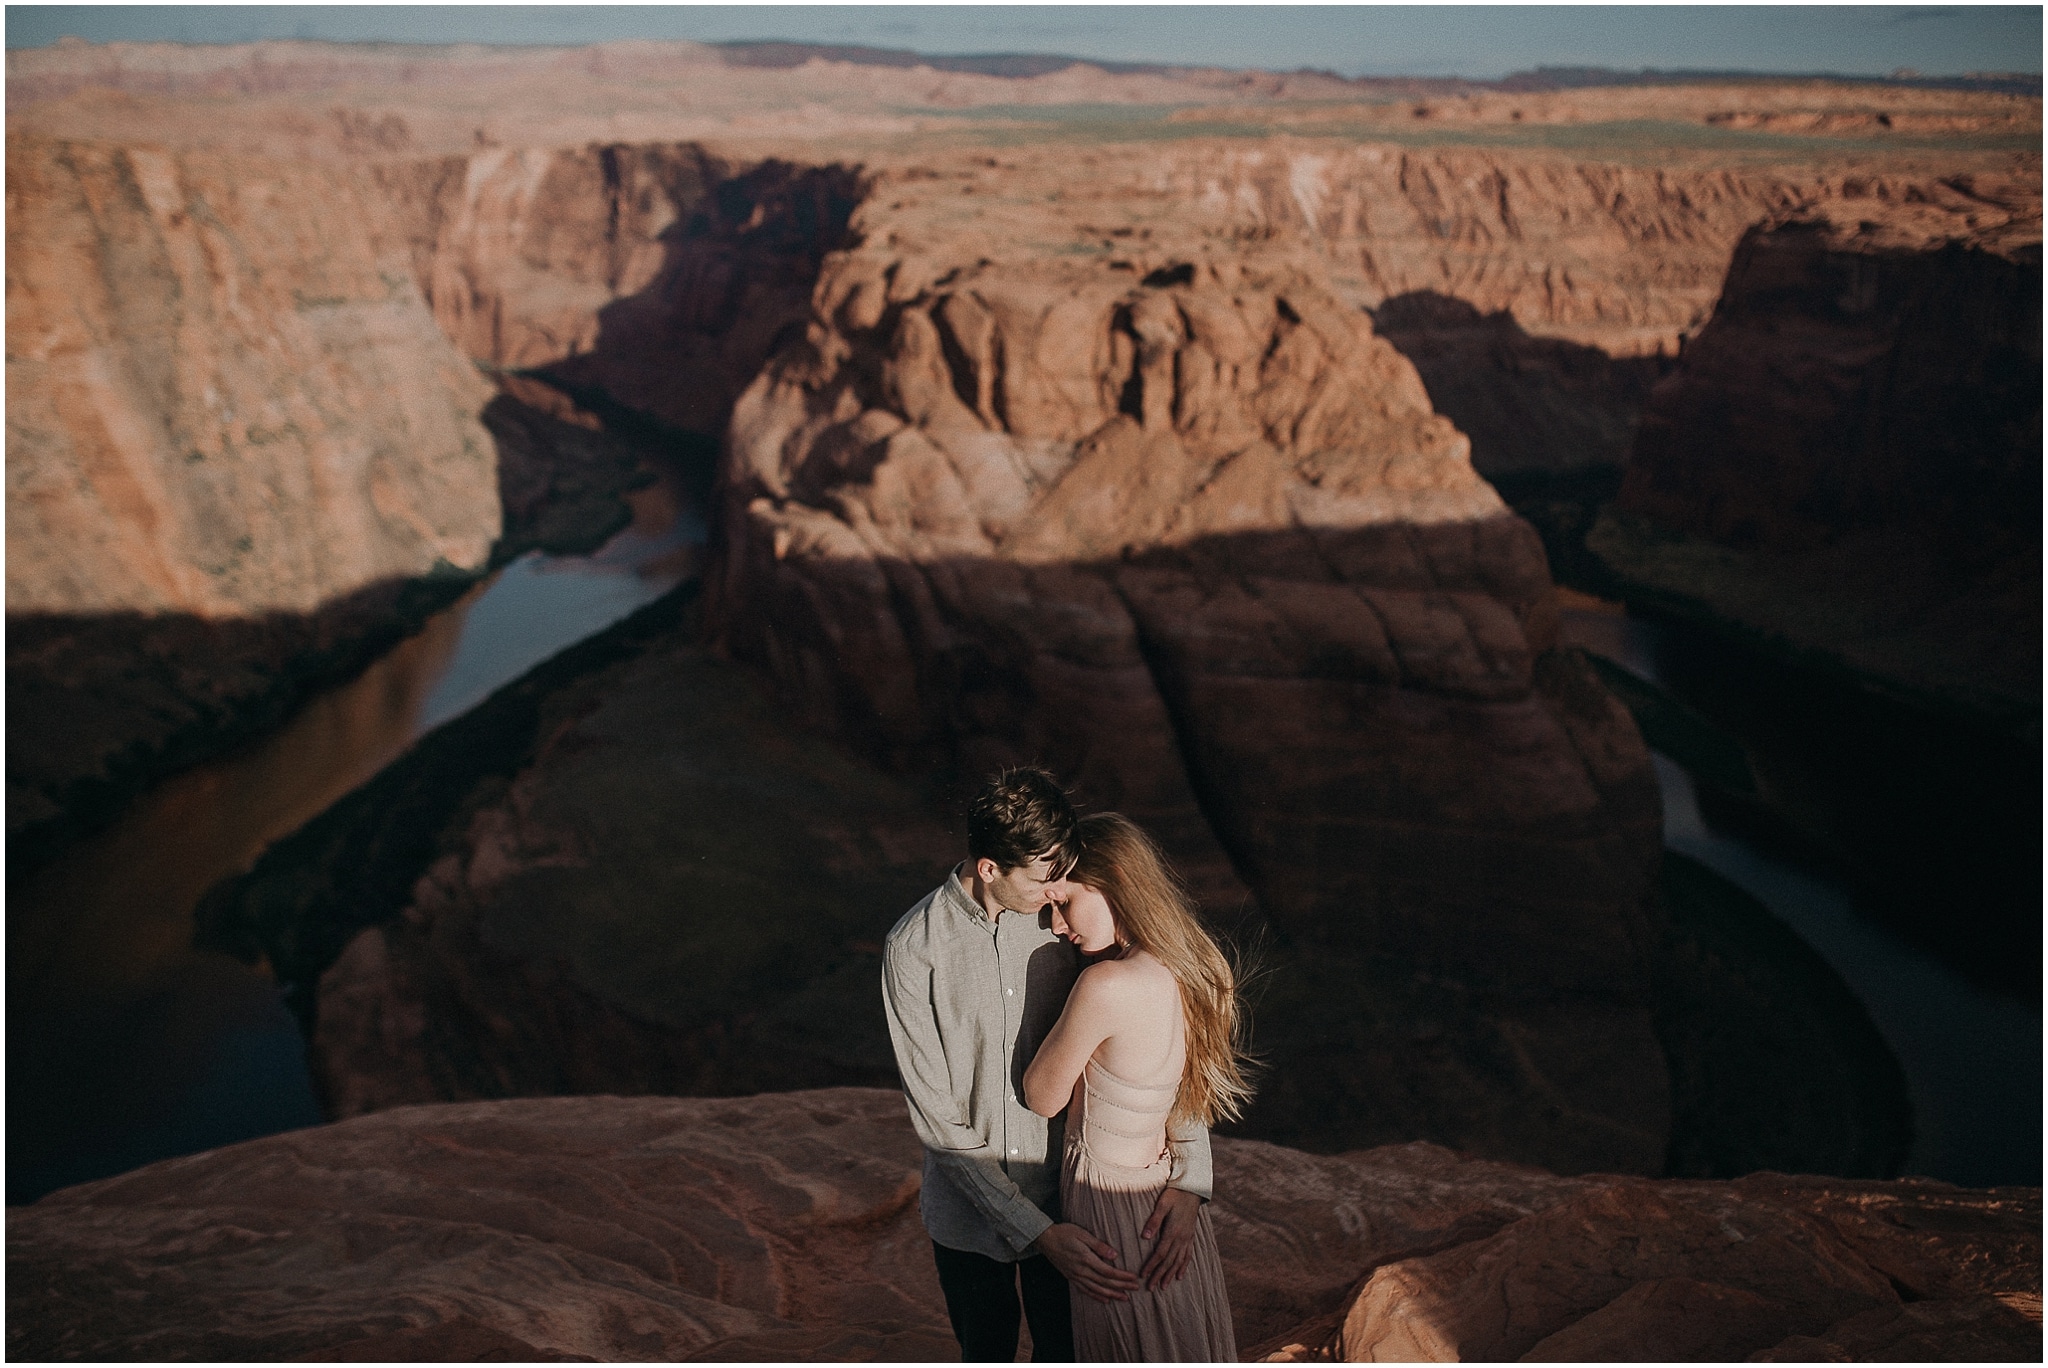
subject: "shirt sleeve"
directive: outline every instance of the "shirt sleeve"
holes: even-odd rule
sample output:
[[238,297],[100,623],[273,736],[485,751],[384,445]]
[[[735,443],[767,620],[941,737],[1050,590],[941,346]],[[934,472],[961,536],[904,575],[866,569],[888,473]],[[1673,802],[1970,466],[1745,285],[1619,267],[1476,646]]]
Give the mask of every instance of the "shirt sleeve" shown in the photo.
[[1191,1193],[1206,1201],[1213,1197],[1213,1166],[1208,1128],[1199,1122],[1192,1121],[1169,1126],[1168,1135],[1171,1163],[1168,1186]]
[[954,1097],[931,987],[931,965],[893,942],[884,949],[883,994],[893,1048],[914,1129],[938,1168],[981,1213],[992,1228],[1021,1255],[1054,1223],[1020,1191],[1002,1167],[999,1156],[967,1125],[962,1098]]

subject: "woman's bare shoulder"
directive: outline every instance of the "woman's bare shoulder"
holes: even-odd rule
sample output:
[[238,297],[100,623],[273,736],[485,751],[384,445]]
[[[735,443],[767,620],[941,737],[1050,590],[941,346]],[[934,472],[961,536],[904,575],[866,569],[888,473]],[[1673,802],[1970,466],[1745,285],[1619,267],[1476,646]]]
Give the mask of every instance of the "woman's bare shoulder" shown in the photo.
[[1177,991],[1177,985],[1170,970],[1160,961],[1146,951],[1138,950],[1116,959],[1101,961],[1084,969],[1077,985],[1090,984],[1097,991],[1123,997],[1135,994],[1150,994],[1165,990]]

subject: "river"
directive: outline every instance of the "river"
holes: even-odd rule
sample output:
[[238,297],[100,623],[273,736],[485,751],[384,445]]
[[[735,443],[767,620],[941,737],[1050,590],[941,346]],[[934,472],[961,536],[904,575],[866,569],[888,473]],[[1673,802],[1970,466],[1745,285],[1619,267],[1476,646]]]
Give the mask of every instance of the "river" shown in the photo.
[[[1862,1003],[1904,1070],[1914,1115],[1915,1137],[1905,1171],[1972,1186],[2041,1183],[2043,1017],[2038,1005],[1972,981],[1868,915],[1844,882],[1817,868],[1802,866],[1713,827],[1701,814],[1693,779],[1681,766],[1659,753],[1653,756],[1663,800],[1665,846],[1700,861],[1756,898],[1822,956]],[[1663,632],[1658,625],[1611,611],[1567,610],[1566,637],[1654,683],[1659,682],[1658,649]]]
[[212,884],[247,869],[265,848],[371,777],[421,738],[537,664],[664,594],[694,572],[707,527],[680,472],[662,469],[653,483],[628,495],[632,522],[592,556],[556,557],[530,553],[502,567],[347,684],[312,699],[282,729],[243,751],[173,777],[133,805],[114,826],[74,848],[11,896],[8,911],[8,1204],[18,1204],[62,1186],[126,1171],[141,1164],[322,1121],[299,1030],[269,972],[193,946],[193,907]]

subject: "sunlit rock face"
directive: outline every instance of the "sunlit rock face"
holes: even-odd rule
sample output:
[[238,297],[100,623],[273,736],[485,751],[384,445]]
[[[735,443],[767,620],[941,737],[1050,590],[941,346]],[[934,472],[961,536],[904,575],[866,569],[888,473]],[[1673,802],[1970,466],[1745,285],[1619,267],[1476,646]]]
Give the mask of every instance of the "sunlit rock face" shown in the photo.
[[[898,1092],[847,1088],[731,1099],[559,1098],[405,1108],[162,1163],[9,1210],[8,1347],[11,1358],[521,1360],[936,1360],[956,1354],[918,1209],[920,1153]],[[1566,1177],[1411,1144],[1323,1157],[1252,1141],[1217,1140],[1214,1217],[1238,1340],[1251,1359],[1807,1359],[1875,1355],[1993,1360],[2038,1358],[2041,1341],[2039,1190],[1965,1191],[1933,1182],[1859,1182],[1764,1175],[1728,1183]]]
[[727,164],[688,145],[483,151],[470,156],[300,163],[236,154],[14,137],[9,160],[9,612],[184,611],[208,616],[310,610],[377,580],[481,565],[500,529],[493,445],[477,417],[493,392],[472,363],[514,369],[561,363],[560,375],[675,428],[712,436],[802,299],[846,209],[848,175]]
[[[9,58],[29,93],[11,127],[184,152],[94,151],[91,174],[18,160],[141,242],[220,244],[216,221],[298,234],[209,266],[177,289],[283,355],[317,395],[354,333],[296,352],[299,320],[244,326],[233,308],[266,297],[325,321],[393,308],[366,383],[324,406],[365,429],[427,432],[417,396],[466,365],[539,369],[593,407],[662,436],[729,437],[712,624],[724,645],[771,672],[795,716],[952,795],[1001,762],[1041,759],[1157,830],[1218,920],[1263,933],[1278,964],[1259,1030],[1274,1059],[1254,1127],[1331,1149],[1419,1136],[1568,1170],[1659,1168],[1667,1151],[1667,1068],[1643,1006],[1657,812],[1645,753],[1624,713],[1555,639],[1542,548],[1474,473],[1451,400],[1431,400],[1359,309],[1432,294],[1419,331],[1476,317],[1517,329],[1497,370],[1667,354],[1707,317],[1735,242],[1759,218],[1828,201],[1943,196],[1932,175],[1678,164],[1529,147],[1406,147],[1417,121],[1716,120],[1732,93],[1572,96],[1344,110],[1392,139],[1275,115],[1277,138],[1167,137],[1137,152],[1076,124],[1047,139],[953,123],[942,138],[892,139],[976,102],[1194,99],[1195,85],[1076,69],[1029,83],[820,63],[778,74],[721,72],[714,54],[637,48],[414,58],[259,49],[206,57],[166,52]],[[569,869],[595,904],[661,836],[658,807],[576,828],[577,803],[617,776],[546,746],[401,886],[423,892],[351,914],[386,921],[312,967],[347,1108],[501,1091],[645,1085],[672,1041],[641,1048],[652,996],[616,992],[586,1019],[565,1011],[543,1050],[500,1024],[565,1003],[556,922],[530,914]],[[638,746],[648,775],[695,739],[664,724],[675,678],[651,669],[621,683],[607,755]],[[368,503],[491,537],[458,500],[426,497],[431,460]],[[214,402],[178,370],[151,422]],[[1570,468],[1576,436],[1550,433],[1511,459]],[[1228,76],[1223,84],[1261,101],[1322,79]],[[1490,442],[1556,407],[1491,403]],[[90,499],[151,507],[122,469]],[[530,937],[488,965],[478,948],[513,923]],[[137,562],[122,583],[175,585],[182,571]],[[814,166],[821,133],[849,135],[842,165]],[[1609,444],[1635,413],[1631,394],[1590,435]],[[846,857],[895,876],[913,861],[887,850]],[[22,500],[66,509],[61,472]],[[1780,89],[1756,106],[1766,119],[1812,95]],[[649,968],[614,945],[607,970]],[[855,1002],[850,975],[819,1009]],[[25,294],[23,320],[61,311]],[[299,107],[346,86],[322,117]]]
[[1779,173],[1594,164],[1563,156],[1476,149],[1364,147],[1344,150],[1236,149],[1169,162],[1170,187],[1197,211],[1253,229],[1296,232],[1327,256],[1340,290],[1366,304],[1425,290],[1463,302],[1485,313],[1504,311],[1526,328],[1623,358],[1675,350],[1679,336],[1697,327],[1710,311],[1734,240],[1759,217],[1831,192],[1827,182]]
[[[1599,1069],[1544,1065],[1504,1089],[1536,1091],[1559,1122],[1511,1153],[1569,1168],[1656,1169],[1669,1119],[1664,1066],[1640,1002],[1658,810],[1647,755],[1626,714],[1556,644],[1551,592],[1539,542],[1471,469],[1466,439],[1431,409],[1413,368],[1334,295],[1318,259],[1165,228],[1123,260],[1011,255],[1014,242],[1074,231],[1056,207],[969,209],[953,197],[1001,187],[971,180],[965,189],[880,181],[853,223],[864,245],[827,261],[804,342],[781,353],[735,408],[724,472],[726,557],[715,585],[714,625],[735,652],[768,665],[804,718],[862,741],[899,768],[972,777],[1005,762],[1048,761],[1091,803],[1123,809],[1158,834],[1214,914],[1256,909],[1288,946],[1364,956],[1493,991],[1506,1036],[1594,1050]],[[1457,1069],[1440,1134],[1474,1137],[1492,1085]]]
[[492,390],[438,327],[412,272],[410,213],[363,167],[252,154],[168,148],[143,138],[119,143],[10,136],[7,177],[7,546],[8,678],[10,878],[54,855],[71,836],[97,828],[146,785],[279,724],[313,687],[356,672],[484,568],[502,528],[495,443],[478,418]]
[[500,528],[492,444],[476,418],[491,391],[439,330],[413,278],[399,215],[368,177],[318,167],[216,154],[10,138],[8,165],[8,612],[178,611],[212,617],[278,610],[305,612],[379,580],[482,565]]

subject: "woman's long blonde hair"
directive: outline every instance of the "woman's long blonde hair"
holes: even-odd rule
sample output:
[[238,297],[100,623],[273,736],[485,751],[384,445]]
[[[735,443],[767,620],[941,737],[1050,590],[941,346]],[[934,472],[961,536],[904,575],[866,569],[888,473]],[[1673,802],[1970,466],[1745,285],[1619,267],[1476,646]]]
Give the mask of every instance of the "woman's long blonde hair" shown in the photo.
[[1175,1122],[1194,1120],[1207,1125],[1240,1117],[1252,1094],[1245,1041],[1246,1023],[1232,966],[1198,919],[1187,893],[1152,841],[1137,825],[1117,813],[1099,813],[1080,818],[1078,829],[1079,859],[1069,877],[1101,892],[1113,910],[1120,943],[1146,951],[1167,967],[1178,984],[1185,1019],[1187,1060],[1170,1117]]

